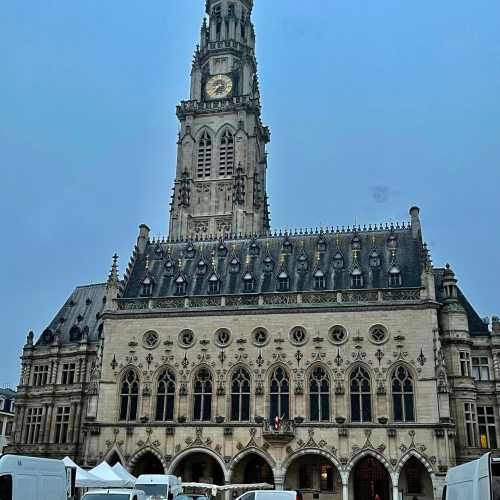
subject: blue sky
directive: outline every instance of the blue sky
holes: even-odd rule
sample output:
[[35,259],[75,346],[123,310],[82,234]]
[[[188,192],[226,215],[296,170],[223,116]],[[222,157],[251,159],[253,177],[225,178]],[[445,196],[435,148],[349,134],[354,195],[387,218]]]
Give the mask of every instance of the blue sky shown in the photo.
[[[496,0],[453,0],[405,2],[398,0],[256,0],[255,15],[264,122],[271,127],[268,181],[273,227],[288,227],[405,221],[411,204],[420,206],[424,233],[436,266],[451,262],[462,287],[482,317],[500,314],[499,218],[500,144],[500,2]],[[77,2],[35,0],[0,4],[0,204],[2,223],[0,301],[3,307],[1,332],[3,355],[0,370],[0,384],[16,385],[19,374],[18,356],[29,328],[39,335],[76,285],[105,281],[114,251],[121,256],[121,270],[125,268],[141,222],[149,224],[154,234],[166,234],[176,150],[175,103],[188,97],[190,64],[203,14],[204,0],[88,0]]]

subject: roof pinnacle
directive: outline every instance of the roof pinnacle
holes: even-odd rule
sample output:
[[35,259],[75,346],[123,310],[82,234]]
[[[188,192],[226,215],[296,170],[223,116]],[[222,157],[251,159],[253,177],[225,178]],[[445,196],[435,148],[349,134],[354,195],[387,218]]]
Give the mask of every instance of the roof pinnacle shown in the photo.
[[118,268],[117,263],[119,258],[117,254],[115,253],[112,258],[112,264],[110,272],[107,283],[108,287],[111,286],[115,286],[119,284]]

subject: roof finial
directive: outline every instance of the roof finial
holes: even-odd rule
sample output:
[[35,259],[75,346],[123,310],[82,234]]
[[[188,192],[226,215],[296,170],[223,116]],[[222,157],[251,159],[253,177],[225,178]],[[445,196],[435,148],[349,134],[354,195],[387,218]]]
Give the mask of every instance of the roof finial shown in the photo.
[[115,253],[112,258],[112,264],[110,272],[107,283],[109,287],[109,285],[116,285],[119,281],[117,264],[119,256]]

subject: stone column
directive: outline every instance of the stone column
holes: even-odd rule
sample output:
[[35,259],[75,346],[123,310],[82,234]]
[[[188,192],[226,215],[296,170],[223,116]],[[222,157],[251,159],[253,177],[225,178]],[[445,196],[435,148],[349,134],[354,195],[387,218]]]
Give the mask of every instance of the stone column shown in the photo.
[[69,422],[69,430],[67,438],[67,443],[72,443],[74,438],[74,430],[76,418],[76,414],[78,403],[76,402],[72,402],[71,405],[70,417]]
[[343,481],[342,486],[342,500],[348,500],[349,496],[348,483],[346,482],[344,483]]
[[44,412],[43,420],[43,424],[42,431],[40,434],[40,442],[46,443],[48,442],[47,433],[47,428],[49,423],[48,421],[48,417],[49,405],[44,403],[43,408],[43,414]]
[[398,488],[399,476],[395,476],[391,477],[393,485],[393,500],[399,500],[399,492]]
[[275,489],[278,490],[284,490],[284,486],[285,478],[283,475],[276,475],[274,476],[275,484]]

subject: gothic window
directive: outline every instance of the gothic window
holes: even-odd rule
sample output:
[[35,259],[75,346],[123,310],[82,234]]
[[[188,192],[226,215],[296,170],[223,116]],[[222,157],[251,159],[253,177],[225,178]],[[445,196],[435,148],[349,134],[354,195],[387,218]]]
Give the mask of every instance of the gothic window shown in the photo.
[[198,178],[208,177],[211,175],[212,153],[212,140],[210,136],[206,130],[199,140],[198,155],[197,174]]
[[194,343],[195,338],[194,333],[192,330],[186,329],[182,330],[179,334],[179,342],[181,346],[182,347],[187,348],[191,347]]
[[401,273],[399,267],[398,267],[394,265],[390,269],[388,275],[389,273],[389,287],[397,287],[401,286],[402,282]]
[[326,285],[326,281],[324,273],[320,270],[317,270],[314,276],[314,288],[317,290],[321,290],[325,289]]
[[240,368],[232,375],[231,404],[231,421],[248,421],[250,418],[250,376],[248,371],[244,368]]
[[175,286],[176,288],[175,293],[176,295],[181,296],[186,294],[186,288],[187,284],[185,280],[182,276],[180,276],[176,279]]
[[387,339],[388,338],[388,334],[387,330],[384,326],[380,325],[375,325],[370,328],[369,333],[369,337],[370,341],[376,344],[380,344],[384,343]]
[[480,406],[477,408],[478,412],[479,436],[479,444],[482,449],[493,449],[497,448],[497,441],[494,408],[489,406]]
[[270,419],[273,420],[277,417],[284,419],[289,419],[289,380],[286,371],[281,367],[277,367],[273,372],[270,383]]
[[269,339],[269,335],[267,331],[263,328],[256,328],[258,329],[254,330],[252,336],[253,336],[254,344],[259,347],[266,345]]
[[71,406],[65,406],[63,407],[58,407],[56,414],[55,437],[55,442],[59,444],[64,444],[68,442],[69,422],[70,418]]
[[211,421],[212,392],[213,388],[211,373],[205,368],[201,368],[197,373],[194,381],[193,392],[193,420],[200,421]]
[[250,272],[247,272],[243,277],[244,291],[248,293],[251,293],[255,291],[255,280]]
[[310,410],[310,421],[328,421],[330,418],[330,383],[329,376],[323,367],[317,367],[312,370],[309,382]]
[[283,292],[289,291],[290,287],[290,279],[288,275],[285,271],[282,271],[278,276],[278,291]]
[[274,265],[272,258],[269,255],[265,257],[263,261],[264,267],[264,272],[268,273],[273,271]]
[[317,248],[318,252],[325,252],[327,248],[327,243],[324,237],[325,236],[320,236],[320,237],[317,242]]
[[232,258],[230,262],[230,273],[236,274],[234,273],[239,273],[240,269],[240,262],[239,260],[236,256]]
[[244,23],[242,21],[240,24],[241,34],[242,41],[243,40],[245,40],[246,36],[246,28]]
[[229,130],[225,130],[220,142],[219,153],[219,176],[230,176],[233,174],[234,162],[234,136]]
[[201,276],[205,275],[207,270],[207,266],[203,258],[198,262],[196,273],[197,273],[197,275]]
[[289,334],[289,338],[291,343],[297,346],[299,346],[305,344],[307,340],[307,334],[306,330],[302,327],[299,326],[292,329]]
[[231,334],[229,330],[225,328],[220,328],[222,329],[217,330],[215,334],[215,344],[220,347],[226,347],[229,345],[231,338]]
[[414,391],[413,378],[410,373],[406,368],[401,366],[395,370],[392,376],[392,393],[393,401],[394,421],[399,422],[415,422],[415,416]]
[[158,333],[155,331],[151,330],[144,333],[142,341],[143,341],[143,346],[148,349],[153,349],[157,347],[160,341]]
[[359,268],[355,267],[351,273],[351,288],[354,289],[358,289],[363,288],[363,276],[362,272]]
[[174,418],[175,383],[175,375],[171,370],[165,369],[158,378],[158,383],[156,407],[156,421],[172,421]]
[[333,327],[332,327],[329,332],[329,337],[332,343],[337,344],[342,344],[347,338],[347,332],[345,328],[341,326],[337,325]]
[[380,267],[381,263],[380,257],[379,256],[376,250],[374,250],[370,253],[369,260],[370,267],[375,268],[376,268]]
[[208,286],[208,290],[209,294],[219,294],[220,292],[220,281],[218,277],[214,274],[213,273],[209,279]]
[[131,369],[124,374],[121,384],[120,403],[120,421],[134,421],[137,419],[139,386],[139,380],[136,371]]
[[351,373],[350,378],[351,408],[351,422],[370,422],[372,419],[371,396],[371,385],[370,376],[367,371],[367,370],[359,366],[354,369]]
[[249,254],[253,256],[259,255],[260,251],[260,248],[255,240],[253,240],[249,248]]

